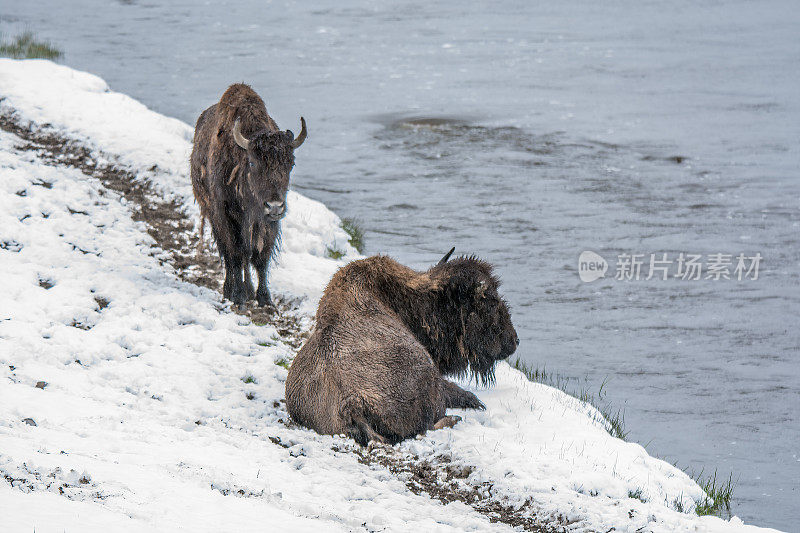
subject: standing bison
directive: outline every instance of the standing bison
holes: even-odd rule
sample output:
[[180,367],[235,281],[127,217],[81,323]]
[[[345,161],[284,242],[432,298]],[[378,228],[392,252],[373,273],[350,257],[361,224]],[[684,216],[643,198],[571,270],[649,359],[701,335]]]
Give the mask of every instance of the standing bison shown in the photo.
[[[273,305],[266,282],[267,267],[275,251],[280,232],[280,219],[286,214],[286,199],[291,171],[294,165],[294,150],[302,144],[307,134],[305,120],[301,117],[302,130],[296,140],[291,131],[280,131],[275,122],[268,114],[263,100],[246,84],[234,84],[227,89],[218,103],[205,110],[197,121],[191,158],[191,175],[193,191],[201,212],[201,234],[206,220],[210,221],[213,235],[226,270],[222,295],[242,309],[246,301],[255,297],[259,306]],[[250,263],[258,272],[258,288],[253,290],[250,275]]]
[[513,353],[519,342],[506,305],[498,294],[498,283],[489,264],[472,257],[462,257],[448,261],[449,253],[437,265],[424,272],[414,271],[385,256],[377,256],[353,262],[340,269],[329,283],[319,304],[314,332],[293,361],[286,382],[286,400],[289,413],[296,422],[324,434],[347,434],[363,446],[370,442],[395,443],[426,431],[452,425],[456,420],[446,415],[446,408],[485,408],[476,396],[446,379],[442,375],[463,375],[469,370],[484,383],[493,381],[495,363]]

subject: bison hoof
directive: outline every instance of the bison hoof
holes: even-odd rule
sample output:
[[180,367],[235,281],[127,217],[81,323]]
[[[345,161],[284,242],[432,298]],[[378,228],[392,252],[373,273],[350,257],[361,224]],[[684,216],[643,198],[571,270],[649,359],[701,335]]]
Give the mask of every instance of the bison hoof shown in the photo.
[[485,410],[486,408],[485,406],[474,394],[467,392],[468,396],[465,397],[464,402],[463,408],[468,408],[481,410]]
[[271,299],[269,298],[257,298],[257,303],[259,307],[264,307],[273,308],[275,307]]
[[458,422],[462,420],[460,416],[454,415],[449,415],[443,417],[436,422],[433,429],[437,430],[445,428],[451,428]]
[[269,292],[263,293],[265,292],[256,292],[256,300],[259,307],[275,308],[270,296]]

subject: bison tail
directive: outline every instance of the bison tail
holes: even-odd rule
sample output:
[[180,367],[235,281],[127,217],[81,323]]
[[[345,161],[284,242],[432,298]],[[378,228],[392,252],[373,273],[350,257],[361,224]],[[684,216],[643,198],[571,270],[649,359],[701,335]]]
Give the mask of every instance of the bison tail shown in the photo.
[[199,237],[196,249],[196,254],[198,257],[202,255],[205,247],[205,224],[206,220],[205,216],[201,215],[200,220]]

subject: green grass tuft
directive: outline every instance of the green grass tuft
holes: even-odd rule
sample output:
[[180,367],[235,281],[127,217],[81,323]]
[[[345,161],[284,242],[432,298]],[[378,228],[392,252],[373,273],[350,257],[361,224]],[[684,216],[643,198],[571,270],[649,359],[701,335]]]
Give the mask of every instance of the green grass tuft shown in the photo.
[[730,513],[730,502],[733,490],[735,484],[732,479],[732,474],[727,480],[718,482],[716,470],[711,476],[704,478],[702,470],[698,475],[689,474],[700,486],[708,496],[702,500],[696,502],[695,511],[698,516],[713,515],[725,517],[729,517]]
[[255,378],[251,375],[247,375],[242,378],[241,378],[244,383],[249,384],[253,384],[257,383]]
[[0,46],[0,56],[9,57],[15,59],[33,59],[38,58],[54,60],[61,58],[63,56],[63,52],[48,41],[38,41],[32,31],[25,31],[10,42],[3,42]]
[[345,218],[341,220],[341,227],[350,237],[349,242],[359,253],[363,253],[365,240],[364,233],[359,224],[354,218]]
[[334,245],[334,247],[327,246],[326,255],[331,259],[338,260],[345,256],[345,252]]
[[643,490],[640,488],[638,488],[634,491],[629,490],[628,493],[628,497],[634,499],[640,500],[641,502],[646,503],[647,499],[645,498],[643,494]]
[[291,360],[286,358],[281,358],[276,361],[275,360],[275,364],[284,368],[287,370],[289,370],[291,364]]
[[592,406],[599,411],[601,415],[596,419],[602,423],[610,435],[625,441],[628,434],[624,427],[624,413],[621,409],[615,410],[608,403],[603,401],[604,395],[603,390],[606,384],[605,380],[596,395],[584,388],[579,391],[575,391],[569,388],[569,380],[557,374],[550,374],[543,368],[531,368],[524,364],[521,360],[517,359],[513,364],[514,368],[522,372],[531,381],[544,384],[558,389],[582,402]]

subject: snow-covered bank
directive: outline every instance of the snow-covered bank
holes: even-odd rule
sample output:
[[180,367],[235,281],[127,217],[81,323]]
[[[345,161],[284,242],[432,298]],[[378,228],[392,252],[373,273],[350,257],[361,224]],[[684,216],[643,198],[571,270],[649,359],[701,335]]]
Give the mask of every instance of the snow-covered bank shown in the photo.
[[[0,512],[10,530],[121,530],[237,530],[248,528],[279,530],[508,530],[460,502],[444,504],[416,494],[387,469],[358,463],[348,439],[325,437],[284,424],[286,414],[281,404],[286,370],[274,362],[292,356],[272,326],[258,327],[225,310],[216,293],[181,281],[153,257],[152,240],[118,197],[78,170],[45,163],[13,134],[0,131],[0,262],[3,274],[0,289],[0,465]],[[689,509],[703,491],[681,471],[648,455],[641,446],[609,437],[591,408],[552,388],[532,383],[503,363],[495,388],[475,391],[488,406],[484,413],[465,412],[461,424],[394,447],[394,454],[451,464],[469,474],[453,483],[483,488],[483,497],[529,511],[568,530],[741,531],[754,529],[733,520],[679,513],[672,508],[677,500]],[[0,60],[0,106],[39,126],[48,124],[62,135],[76,139],[152,183],[161,195],[178,200],[190,214],[195,211],[187,173],[192,127],[150,111],[127,96],[112,92],[100,78],[48,62]],[[311,311],[324,285],[339,263],[325,257],[326,246],[346,247],[347,235],[338,227],[339,219],[321,204],[292,193],[284,226],[283,252],[271,274],[273,292],[307,297],[304,310]],[[646,502],[627,497],[639,489]],[[295,172],[302,172],[301,154]]]

